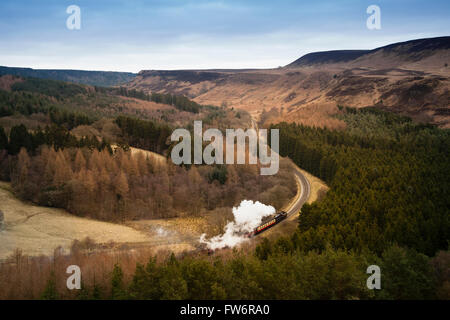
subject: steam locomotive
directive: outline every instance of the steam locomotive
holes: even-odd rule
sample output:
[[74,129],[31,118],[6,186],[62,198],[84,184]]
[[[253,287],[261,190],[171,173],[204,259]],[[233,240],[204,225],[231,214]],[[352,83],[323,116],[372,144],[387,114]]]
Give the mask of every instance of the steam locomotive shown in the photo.
[[[270,228],[287,218],[287,213],[284,211],[282,211],[270,218],[265,220],[261,225],[257,227],[252,231],[246,234],[240,234],[249,238],[250,238],[257,235],[262,232]],[[206,244],[203,243],[198,245],[198,249],[202,252],[204,252],[210,255],[214,254],[217,251],[222,249],[211,249],[207,248]],[[224,248],[223,249],[229,248],[228,246]]]
[[287,218],[287,214],[285,211],[281,211],[275,216],[271,219],[267,221],[262,223],[261,225],[254,229],[255,230],[247,234],[248,237],[251,237],[256,235],[272,227],[277,224],[283,220]]

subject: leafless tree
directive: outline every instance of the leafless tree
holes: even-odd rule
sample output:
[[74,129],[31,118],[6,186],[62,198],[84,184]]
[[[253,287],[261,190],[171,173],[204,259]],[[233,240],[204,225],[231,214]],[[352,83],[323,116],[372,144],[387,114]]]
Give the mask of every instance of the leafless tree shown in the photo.
[[2,211],[0,209],[0,229],[1,231],[4,225],[4,215]]

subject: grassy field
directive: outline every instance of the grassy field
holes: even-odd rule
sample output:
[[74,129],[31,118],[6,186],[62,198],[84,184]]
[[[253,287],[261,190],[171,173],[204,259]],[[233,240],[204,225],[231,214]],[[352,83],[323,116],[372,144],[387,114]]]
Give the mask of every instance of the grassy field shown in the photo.
[[64,250],[69,250],[74,240],[82,240],[88,237],[96,244],[105,244],[108,251],[139,248],[149,248],[155,251],[168,250],[176,253],[195,249],[195,245],[205,227],[205,219],[185,218],[180,218],[164,220],[159,219],[153,220],[131,221],[127,222],[123,225],[93,220],[87,218],[77,217],[61,209],[38,206],[18,200],[14,195],[10,183],[0,182],[0,209],[4,214],[4,226],[0,233],[0,260],[8,258],[17,249],[21,249],[22,253],[30,256],[51,255],[57,247],[61,246]]
[[114,241],[116,243],[143,242],[151,240],[149,236],[130,227],[111,223],[101,222],[74,216],[61,209],[50,208],[37,206],[20,201],[13,194],[9,183],[0,182],[0,209],[5,215],[4,228],[0,233],[0,260],[8,257],[16,248],[20,248],[24,254],[33,255],[45,255],[52,254],[54,249],[60,245],[67,250],[74,240],[80,240],[88,237],[98,243],[105,243]]

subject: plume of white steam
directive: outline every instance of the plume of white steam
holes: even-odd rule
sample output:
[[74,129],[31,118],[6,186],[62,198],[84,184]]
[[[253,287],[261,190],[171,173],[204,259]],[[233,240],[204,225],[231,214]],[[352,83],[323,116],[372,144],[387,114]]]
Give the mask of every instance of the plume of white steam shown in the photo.
[[264,217],[269,216],[275,213],[275,207],[265,205],[257,201],[255,203],[251,200],[243,200],[238,207],[233,207],[232,211],[234,216],[234,221],[228,222],[224,229],[224,234],[215,236],[208,240],[206,240],[206,234],[203,234],[200,238],[200,242],[206,244],[208,248],[213,250],[228,247],[233,247],[247,240],[246,234],[254,230],[261,222]]

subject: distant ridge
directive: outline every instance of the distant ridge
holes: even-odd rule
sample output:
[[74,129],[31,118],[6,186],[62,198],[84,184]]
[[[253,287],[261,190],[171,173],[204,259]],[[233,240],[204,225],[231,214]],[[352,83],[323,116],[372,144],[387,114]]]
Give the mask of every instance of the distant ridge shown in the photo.
[[0,66],[0,76],[9,74],[10,75],[48,79],[64,81],[97,86],[103,86],[107,87],[111,86],[115,86],[127,83],[135,78],[136,74],[125,72],[94,71],[74,70],[62,70],[40,69],[10,67]]
[[334,50],[332,51],[314,52],[305,55],[286,66],[288,67],[293,66],[306,66],[320,64],[331,63],[335,63],[346,62],[354,60],[370,52],[370,50]]
[[370,59],[376,54],[383,54],[392,58],[400,58],[404,61],[416,61],[427,57],[441,50],[446,50],[450,49],[450,36],[443,37],[428,38],[396,43],[370,50],[339,50],[319,52],[310,53],[303,56],[286,66],[287,67],[294,67],[313,66],[323,64],[340,63],[361,62],[370,62]]
[[398,43],[396,43],[385,46],[372,50],[373,53],[380,50],[389,51],[393,51],[397,50],[403,53],[415,53],[420,51],[431,50],[445,50],[450,49],[450,36],[446,36],[444,37],[428,38],[412,40],[407,41]]

